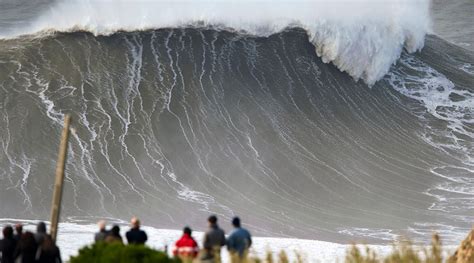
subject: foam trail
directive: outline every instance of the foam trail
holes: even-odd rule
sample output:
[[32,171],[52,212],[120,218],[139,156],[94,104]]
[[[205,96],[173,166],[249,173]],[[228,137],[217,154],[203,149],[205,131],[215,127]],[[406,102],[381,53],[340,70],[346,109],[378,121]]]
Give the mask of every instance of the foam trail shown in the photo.
[[372,0],[331,1],[321,0],[306,0],[293,2],[261,0],[231,1],[222,0],[206,1],[164,1],[160,0],[138,1],[127,0],[111,1],[64,0],[57,3],[28,27],[18,30],[12,35],[0,37],[15,37],[19,35],[34,34],[41,32],[71,31],[82,30],[89,31],[97,35],[110,34],[122,30],[129,31],[188,26],[210,26],[217,28],[243,31],[252,35],[267,36],[281,31],[288,27],[298,26],[307,30],[310,40],[315,44],[317,53],[326,63],[332,62],[342,71],[346,71],[356,79],[362,79],[370,85],[385,75],[391,66],[399,57],[404,46],[410,53],[423,48],[425,34],[430,30],[429,8],[430,0],[395,0],[383,3]]

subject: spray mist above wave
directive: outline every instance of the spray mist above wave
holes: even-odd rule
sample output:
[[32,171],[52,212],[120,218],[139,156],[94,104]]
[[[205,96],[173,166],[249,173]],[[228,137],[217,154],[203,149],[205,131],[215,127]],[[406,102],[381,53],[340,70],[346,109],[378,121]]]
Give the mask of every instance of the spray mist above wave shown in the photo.
[[211,1],[171,1],[151,0],[143,1],[121,0],[117,1],[103,0],[90,1],[84,0],[64,0],[58,2],[28,27],[22,29],[7,37],[44,32],[68,32],[80,30],[92,32],[96,35],[107,35],[119,31],[131,31],[193,26],[241,31],[247,34],[259,36],[268,36],[282,31],[289,27],[302,27],[307,31],[310,41],[315,45],[317,54],[327,63],[332,62],[342,71],[346,72],[357,80],[362,79],[370,85],[384,76],[400,56],[402,49],[406,48],[409,52],[415,52],[423,47],[425,34],[430,30],[429,0],[402,0],[382,1],[366,0],[334,1],[320,0],[288,1],[252,0],[236,1],[217,0]]

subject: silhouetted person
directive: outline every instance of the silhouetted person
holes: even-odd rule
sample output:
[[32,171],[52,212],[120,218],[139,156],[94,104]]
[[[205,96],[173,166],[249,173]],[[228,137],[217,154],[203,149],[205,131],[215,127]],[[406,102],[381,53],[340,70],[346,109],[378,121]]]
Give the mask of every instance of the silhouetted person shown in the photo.
[[126,237],[128,242],[128,244],[145,244],[148,238],[146,232],[140,229],[140,222],[138,218],[134,217],[131,220],[131,229],[126,233]]
[[17,241],[14,238],[13,232],[13,228],[8,225],[3,228],[3,238],[0,242],[0,263],[14,263],[15,259],[15,253]]
[[39,247],[37,255],[37,263],[60,263],[62,262],[59,249],[55,244],[51,236],[49,235],[45,235],[42,243]]
[[44,239],[47,234],[47,230],[46,225],[44,222],[39,222],[37,225],[37,227],[35,237],[36,242],[38,245],[39,246],[41,245]]
[[98,222],[99,230],[100,231],[96,233],[94,237],[95,242],[104,242],[106,238],[109,233],[106,229],[106,221],[102,220]]
[[241,223],[239,217],[234,217],[232,221],[232,225],[234,226],[234,229],[229,236],[227,240],[227,247],[229,251],[231,258],[231,262],[235,263],[236,262],[243,262],[247,256],[248,250],[252,244],[251,234],[245,229],[241,227]]
[[18,244],[17,249],[16,255],[19,257],[17,262],[24,263],[35,263],[36,261],[36,255],[38,246],[37,245],[34,234],[28,231],[23,234],[22,235]]
[[226,244],[225,233],[217,224],[217,218],[214,214],[208,218],[209,230],[205,233],[203,245],[204,249],[204,253],[202,257],[202,261],[218,262],[217,263],[221,262],[221,248]]
[[123,243],[122,236],[121,238],[120,232],[120,228],[118,225],[114,225],[109,233],[105,239],[105,242],[110,243]]
[[192,231],[189,227],[185,227],[183,231],[183,235],[182,236],[175,244],[172,251],[174,256],[179,258],[183,263],[191,263],[196,256],[197,256],[199,252],[199,248],[197,243],[193,238],[191,235]]
[[23,225],[20,223],[19,223],[15,225],[15,233],[14,238],[18,243],[21,238],[22,233],[23,235]]

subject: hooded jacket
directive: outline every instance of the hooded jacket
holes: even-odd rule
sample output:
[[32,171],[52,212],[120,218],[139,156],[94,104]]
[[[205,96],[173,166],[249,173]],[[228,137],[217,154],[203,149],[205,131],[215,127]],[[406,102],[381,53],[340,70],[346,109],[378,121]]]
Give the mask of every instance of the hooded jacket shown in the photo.
[[174,256],[195,257],[198,255],[199,249],[197,242],[188,234],[183,234],[183,235],[175,244],[172,251]]

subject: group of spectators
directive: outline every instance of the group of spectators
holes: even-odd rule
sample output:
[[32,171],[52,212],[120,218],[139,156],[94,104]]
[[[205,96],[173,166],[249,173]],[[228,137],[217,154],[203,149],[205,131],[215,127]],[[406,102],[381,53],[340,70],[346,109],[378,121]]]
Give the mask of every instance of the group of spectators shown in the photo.
[[[209,228],[205,234],[201,250],[193,237],[191,228],[185,227],[182,235],[178,241],[176,241],[172,249],[173,256],[180,258],[183,263],[189,263],[195,261],[200,261],[204,263],[221,263],[221,248],[226,246],[230,255],[230,259],[232,263],[239,263],[244,261],[247,256],[248,250],[252,244],[251,235],[247,230],[241,227],[241,223],[238,217],[233,218],[232,223],[234,229],[226,239],[224,230],[219,227],[217,217],[213,215],[208,218]],[[51,236],[47,233],[46,224],[43,222],[38,223],[36,233],[33,233],[28,231],[24,232],[22,224],[17,224],[14,231],[12,226],[8,225],[3,228],[3,238],[0,242],[0,263],[61,263],[60,251]],[[110,230],[106,230],[106,221],[99,221],[99,231],[95,235],[95,242],[116,243],[124,243],[121,235],[119,225],[114,225]],[[131,220],[131,228],[125,235],[128,244],[144,245],[148,239],[146,232],[140,229],[140,221],[135,216]]]
[[[122,238],[120,234],[120,229],[119,225],[115,225],[109,230],[106,229],[106,222],[102,220],[98,223],[99,227],[99,231],[95,235],[95,242],[101,242],[112,243],[116,242],[120,243],[124,243]],[[126,234],[128,244],[132,244],[143,245],[148,239],[146,232],[140,229],[140,222],[135,216],[131,220],[131,228]]]
[[[209,229],[205,234],[201,250],[196,240],[192,236],[192,229],[186,226],[180,239],[176,241],[172,249],[173,256],[180,258],[183,263],[189,263],[195,261],[200,261],[204,263],[221,263],[221,253],[222,247],[227,246],[230,256],[231,262],[236,263],[243,262],[247,256],[248,250],[252,244],[251,235],[247,230],[241,227],[241,223],[238,217],[233,218],[232,223],[234,229],[226,240],[225,232],[219,226],[217,222],[219,220],[213,215],[208,218]],[[113,243],[115,242],[124,243],[120,234],[120,226],[114,225],[110,230],[106,230],[106,221],[99,221],[99,231],[95,235],[95,241],[100,242]],[[128,244],[145,244],[148,238],[146,233],[140,229],[140,222],[135,216],[131,221],[131,229],[125,234]]]
[[0,242],[0,263],[62,263],[59,249],[52,238],[47,232],[46,225],[43,221],[37,224],[36,234],[29,231],[23,231],[23,225],[19,224],[15,225],[15,232],[12,226],[8,225],[3,228],[3,238]]
[[238,217],[233,217],[232,224],[234,228],[226,240],[224,231],[218,226],[217,217],[213,215],[208,218],[209,229],[205,234],[203,242],[203,248],[201,251],[198,245],[192,236],[192,230],[188,227],[184,228],[182,237],[176,242],[173,248],[173,255],[179,257],[183,263],[189,263],[196,259],[196,258],[202,262],[212,262],[221,263],[221,249],[226,245],[229,252],[231,262],[236,263],[243,262],[247,257],[248,250],[252,244],[251,234],[245,229],[241,227],[241,223]]

